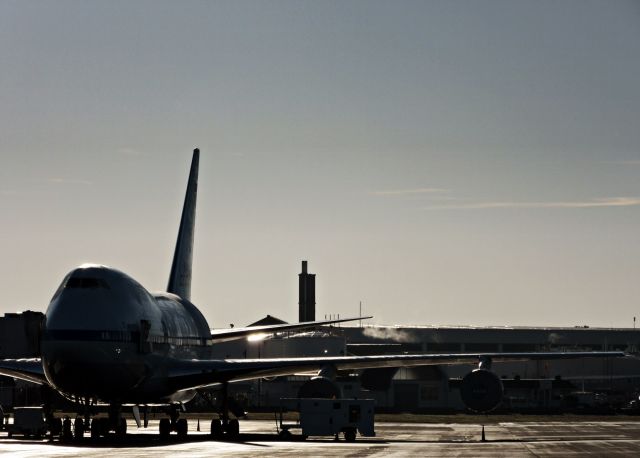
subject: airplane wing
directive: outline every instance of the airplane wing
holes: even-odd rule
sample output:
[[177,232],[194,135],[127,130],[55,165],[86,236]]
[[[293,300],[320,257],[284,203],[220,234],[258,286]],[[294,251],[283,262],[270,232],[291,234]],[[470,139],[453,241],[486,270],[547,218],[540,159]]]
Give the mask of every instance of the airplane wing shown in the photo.
[[48,384],[44,372],[40,358],[30,358],[28,359],[8,359],[0,360],[0,375],[6,376],[19,379],[24,380],[38,384]]
[[251,359],[195,360],[176,362],[170,371],[170,384],[177,390],[197,388],[224,382],[229,382],[315,371],[328,367],[338,370],[351,370],[388,367],[407,367],[429,365],[476,364],[483,360],[489,360],[493,362],[570,359],[582,358],[623,357],[628,356],[623,352],[541,352],[537,353],[430,354],[363,356]]
[[216,329],[211,329],[211,337],[214,343],[240,339],[253,335],[304,329],[316,327],[324,325],[360,320],[373,318],[370,316],[362,317],[348,318],[333,320],[313,321],[290,324],[267,325],[259,326],[254,326],[238,328]]

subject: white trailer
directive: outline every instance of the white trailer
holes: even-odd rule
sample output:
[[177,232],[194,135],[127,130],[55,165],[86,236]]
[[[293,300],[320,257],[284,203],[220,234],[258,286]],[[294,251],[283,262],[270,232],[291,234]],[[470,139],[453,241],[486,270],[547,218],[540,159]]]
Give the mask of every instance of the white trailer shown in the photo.
[[[344,434],[345,441],[355,441],[357,431],[363,437],[374,437],[374,407],[375,401],[371,399],[334,399],[312,398],[282,398],[281,402],[280,419],[279,424],[281,438],[291,438],[291,429],[301,429],[301,434],[303,438],[310,436],[333,436],[337,438],[340,433]],[[285,411],[299,411],[299,420],[294,423],[285,423],[282,416]]]

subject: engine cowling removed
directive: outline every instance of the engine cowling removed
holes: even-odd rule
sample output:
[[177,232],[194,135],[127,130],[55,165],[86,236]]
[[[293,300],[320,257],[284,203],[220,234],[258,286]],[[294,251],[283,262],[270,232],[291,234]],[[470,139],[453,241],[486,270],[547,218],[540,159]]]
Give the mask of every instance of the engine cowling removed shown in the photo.
[[486,369],[476,369],[465,376],[462,380],[460,387],[460,391],[461,397],[466,407],[475,412],[480,413],[486,413],[492,411],[501,403],[504,391],[502,382],[496,374]]

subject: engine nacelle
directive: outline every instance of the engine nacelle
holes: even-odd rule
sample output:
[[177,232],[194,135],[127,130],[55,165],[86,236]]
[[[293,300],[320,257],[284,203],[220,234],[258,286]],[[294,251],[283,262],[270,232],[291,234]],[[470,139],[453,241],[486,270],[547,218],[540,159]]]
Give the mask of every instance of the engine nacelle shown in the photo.
[[300,388],[298,392],[298,398],[324,398],[328,399],[341,397],[340,389],[333,381],[326,377],[316,376],[304,383]]
[[461,397],[466,407],[475,412],[482,413],[486,413],[492,411],[499,405],[502,400],[504,390],[502,382],[496,374],[486,369],[476,369],[465,376],[462,380],[460,387],[460,391]]

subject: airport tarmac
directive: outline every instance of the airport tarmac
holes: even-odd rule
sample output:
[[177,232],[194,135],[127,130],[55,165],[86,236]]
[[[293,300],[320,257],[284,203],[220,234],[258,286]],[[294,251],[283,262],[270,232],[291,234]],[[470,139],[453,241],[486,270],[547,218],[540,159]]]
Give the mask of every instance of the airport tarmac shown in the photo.
[[188,440],[179,443],[174,435],[168,443],[161,442],[157,436],[158,422],[153,420],[147,429],[138,429],[131,420],[128,425],[130,434],[120,443],[108,438],[93,442],[88,438],[81,442],[68,445],[42,440],[8,439],[6,432],[0,433],[0,456],[25,458],[46,456],[85,457],[109,456],[114,457],[195,457],[214,456],[257,457],[266,455],[270,457],[313,456],[355,457],[462,456],[476,457],[579,456],[637,456],[640,452],[640,421],[521,422],[517,423],[506,422],[488,425],[485,429],[486,442],[481,442],[481,424],[458,424],[376,423],[376,438],[357,438],[356,442],[335,441],[330,436],[283,442],[277,439],[275,421],[241,421],[242,434],[239,442],[212,441],[206,433],[209,425],[201,421],[202,432],[197,432],[197,423],[190,420]]

